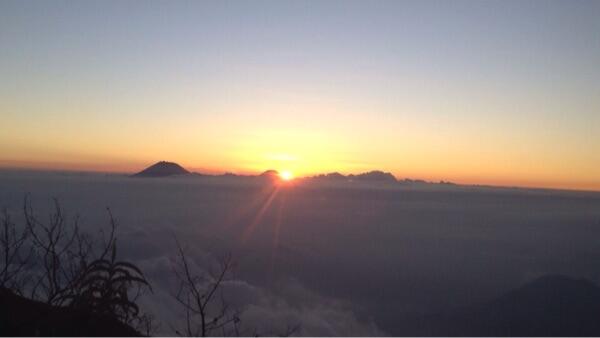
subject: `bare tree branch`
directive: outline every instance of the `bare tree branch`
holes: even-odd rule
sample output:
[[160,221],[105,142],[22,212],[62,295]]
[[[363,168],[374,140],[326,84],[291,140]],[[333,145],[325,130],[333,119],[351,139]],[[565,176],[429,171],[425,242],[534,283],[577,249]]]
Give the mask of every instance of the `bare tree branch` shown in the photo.
[[12,221],[7,209],[3,209],[2,214],[2,220],[0,238],[0,258],[2,265],[0,272],[0,286],[10,289],[19,294],[23,294],[29,276],[23,272],[29,264],[31,256],[31,249],[27,250],[24,246],[28,238],[28,234],[26,230],[17,233],[15,224]]
[[[229,326],[232,326],[232,332],[237,332],[237,324],[239,320],[238,312],[230,310],[225,299],[220,291],[228,273],[230,273],[233,265],[231,255],[227,255],[220,263],[219,272],[215,275],[203,273],[204,274],[195,274],[192,269],[188,261],[188,258],[180,242],[175,237],[178,253],[178,265],[175,269],[175,274],[179,282],[178,290],[174,295],[175,300],[182,306],[186,313],[185,332],[187,336],[200,336],[204,337],[210,335],[220,332],[225,335],[228,331],[225,329]],[[220,300],[220,306],[215,302],[217,294],[221,295]],[[194,318],[198,319],[199,323],[197,325]],[[177,335],[182,331],[176,330]]]

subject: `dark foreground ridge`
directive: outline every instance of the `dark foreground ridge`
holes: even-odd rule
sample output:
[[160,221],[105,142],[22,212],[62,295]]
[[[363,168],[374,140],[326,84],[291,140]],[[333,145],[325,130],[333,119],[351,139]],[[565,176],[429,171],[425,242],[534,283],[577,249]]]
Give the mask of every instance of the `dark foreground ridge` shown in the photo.
[[19,296],[5,288],[0,288],[0,336],[141,336],[141,334],[129,326],[112,317],[66,307],[53,306]]
[[165,177],[169,176],[190,174],[190,172],[178,164],[171,162],[161,161],[131,176],[136,177]]
[[407,323],[401,335],[418,336],[574,336],[600,336],[600,321],[597,317],[600,313],[600,288],[590,281],[558,275],[548,275],[537,279],[496,299],[478,306],[449,313],[428,316]]

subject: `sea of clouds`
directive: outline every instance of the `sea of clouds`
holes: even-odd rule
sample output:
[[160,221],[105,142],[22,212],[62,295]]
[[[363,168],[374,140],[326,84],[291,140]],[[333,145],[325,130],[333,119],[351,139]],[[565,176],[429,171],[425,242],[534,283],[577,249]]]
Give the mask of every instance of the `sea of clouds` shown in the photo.
[[223,178],[131,178],[119,175],[1,171],[0,176],[0,207],[6,207],[19,222],[24,196],[29,193],[35,212],[43,219],[52,209],[52,198],[57,197],[69,217],[80,216],[81,226],[91,234],[108,225],[107,206],[118,222],[118,256],[136,263],[150,280],[154,292],[141,298],[142,307],[152,313],[160,324],[157,334],[174,335],[173,327],[180,327],[183,311],[173,297],[177,283],[173,272],[177,251],[175,237],[184,245],[196,272],[214,270],[223,256],[230,253],[235,260],[235,269],[224,285],[224,294],[231,306],[241,310],[241,319],[247,333],[275,334],[298,324],[303,335],[381,335],[402,333],[402,319],[416,315],[450,310],[488,300],[544,274],[557,273],[600,281],[600,193],[437,186],[376,186],[344,184],[307,183],[281,186]]

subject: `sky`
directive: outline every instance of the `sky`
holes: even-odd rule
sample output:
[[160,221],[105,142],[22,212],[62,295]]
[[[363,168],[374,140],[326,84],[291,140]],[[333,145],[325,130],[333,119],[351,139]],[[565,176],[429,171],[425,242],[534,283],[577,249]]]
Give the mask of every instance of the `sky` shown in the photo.
[[397,176],[464,183],[549,187],[600,190],[600,1],[91,1],[5,1],[0,2],[0,166],[124,172],[136,171],[159,160],[175,161],[190,169],[212,172],[258,173],[267,169],[288,170],[299,176],[325,172],[356,173],[376,169],[388,171]]

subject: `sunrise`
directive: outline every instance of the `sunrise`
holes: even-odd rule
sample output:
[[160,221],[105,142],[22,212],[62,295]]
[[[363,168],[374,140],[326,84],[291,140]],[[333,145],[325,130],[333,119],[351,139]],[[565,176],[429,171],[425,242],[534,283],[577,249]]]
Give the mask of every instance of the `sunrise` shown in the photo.
[[588,0],[509,1],[267,0],[229,1],[4,1],[0,1],[0,212],[0,336],[599,336],[600,303],[600,161],[600,1]]

